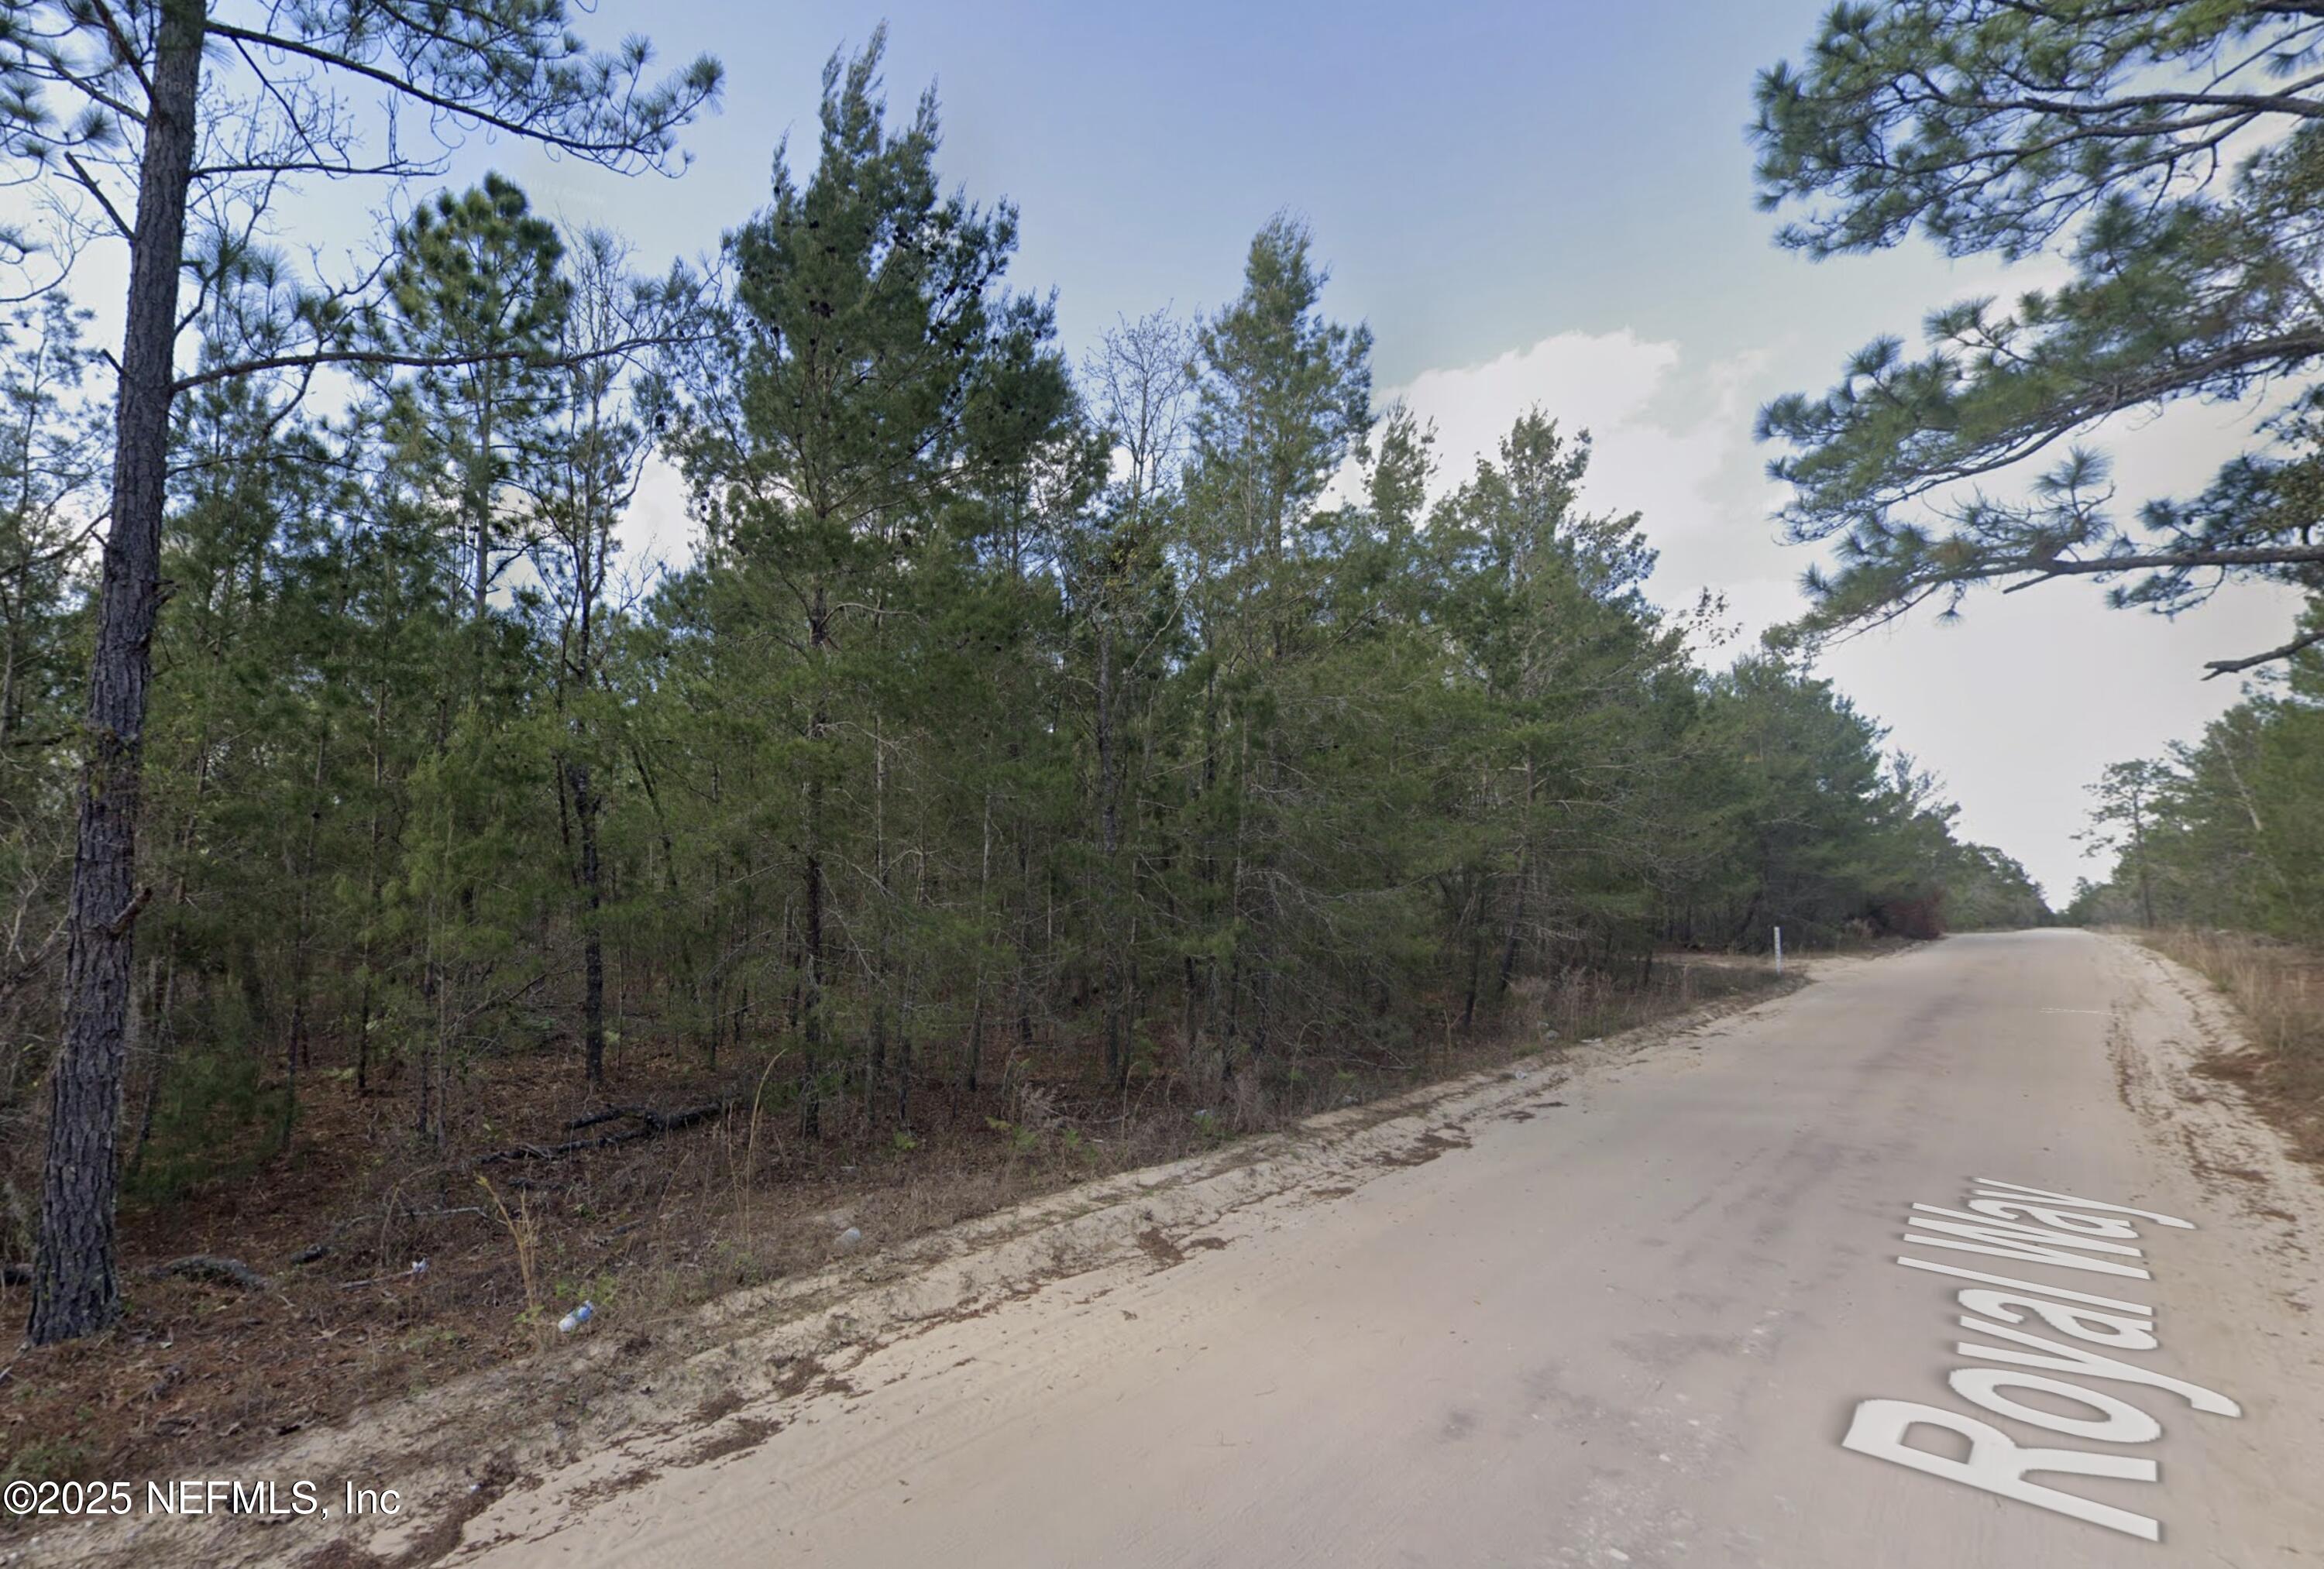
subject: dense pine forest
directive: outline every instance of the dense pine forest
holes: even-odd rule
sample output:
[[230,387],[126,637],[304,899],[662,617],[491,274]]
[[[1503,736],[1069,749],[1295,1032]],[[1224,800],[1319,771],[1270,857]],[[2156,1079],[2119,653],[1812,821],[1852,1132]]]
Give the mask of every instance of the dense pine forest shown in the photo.
[[[1715,601],[1674,613],[1648,599],[1648,522],[1590,486],[1590,436],[1514,408],[1498,454],[1466,473],[1438,474],[1429,430],[1374,392],[1364,326],[1335,318],[1318,237],[1280,216],[1250,240],[1239,294],[1208,310],[1119,322],[1082,355],[1062,348],[1051,296],[1010,274],[1017,214],[947,186],[934,97],[890,114],[876,43],[826,71],[818,138],[779,160],[771,194],[705,263],[672,265],[637,237],[558,226],[503,177],[414,199],[358,296],[302,295],[261,229],[189,236],[143,716],[131,901],[77,927],[74,867],[121,759],[88,738],[104,647],[121,369],[61,282],[12,307],[0,362],[0,1259],[34,1257],[66,1115],[75,946],[127,942],[112,1142],[127,1210],[150,1214],[226,1183],[294,1182],[317,1106],[357,1104],[380,1159],[472,1157],[509,1141],[489,1087],[512,1065],[553,1065],[558,1116],[618,1104],[649,1057],[810,1141],[906,1150],[934,1116],[1006,1119],[1030,1086],[1066,1100],[1156,1092],[1237,1125],[1302,1084],[1492,1028],[1529,984],[1645,985],[1675,950],[1736,951],[2040,920],[2040,896],[2006,856],[1959,840],[1935,781],[1797,657],[1724,648]],[[2319,906],[2312,831],[2267,793],[2318,790],[2272,746],[2315,709],[2262,702],[2232,716],[2144,808],[2173,824],[2145,838],[2156,900],[2219,900],[2213,840],[2267,872],[2237,885],[2258,921],[2313,927]],[[624,518],[654,473],[678,476],[698,546],[675,564],[629,549]]]
[[2324,658],[2309,649],[2295,656],[2193,740],[2174,746],[2163,757],[2116,764],[2093,786],[2090,840],[2114,858],[2108,877],[2080,887],[2070,911],[2077,920],[2143,925],[2224,928],[2310,943],[2324,940]]

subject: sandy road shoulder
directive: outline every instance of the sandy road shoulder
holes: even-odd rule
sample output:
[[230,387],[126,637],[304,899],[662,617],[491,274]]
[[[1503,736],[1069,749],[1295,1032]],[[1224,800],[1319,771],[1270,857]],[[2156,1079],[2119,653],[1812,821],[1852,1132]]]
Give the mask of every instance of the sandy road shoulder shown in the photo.
[[2109,937],[2110,960],[2123,981],[2123,993],[2109,1016],[2107,1038],[2118,1093],[2138,1118],[2146,1137],[2163,1147],[2166,1162],[2186,1170],[2209,1197],[2239,1214],[2282,1262],[2300,1265],[2284,1284],[2285,1300],[2304,1317],[2324,1304],[2324,1286],[2313,1263],[2324,1252],[2324,1175],[2290,1156],[2284,1141],[2252,1105],[2241,1083],[2201,1071],[2206,1064],[2248,1050],[2233,1007],[2209,980],[2190,968],[2126,939]]
[[[650,1346],[610,1323],[584,1343],[370,1408],[340,1426],[305,1432],[230,1468],[236,1477],[313,1480],[332,1499],[345,1482],[395,1491],[404,1506],[395,1514],[347,1519],[152,1516],[69,1523],[0,1546],[0,1564],[193,1562],[235,1565],[433,1562],[459,1546],[465,1524],[504,1496],[536,1491],[576,1501],[662,1467],[706,1463],[767,1435],[769,1409],[848,1392],[847,1371],[872,1351],[1065,1282],[1093,1284],[1107,1271],[1139,1274],[1175,1265],[1203,1232],[1246,1212],[1332,1201],[1381,1175],[1465,1147],[1470,1124],[1554,1103],[1560,1089],[1728,1020],[1783,1005],[1781,996],[1714,1005],[1637,1030],[1309,1119],[1293,1130],[1244,1140],[1202,1156],[1105,1178],[774,1285],[742,1291],[653,1326]],[[1803,967],[1828,977],[1877,958]]]

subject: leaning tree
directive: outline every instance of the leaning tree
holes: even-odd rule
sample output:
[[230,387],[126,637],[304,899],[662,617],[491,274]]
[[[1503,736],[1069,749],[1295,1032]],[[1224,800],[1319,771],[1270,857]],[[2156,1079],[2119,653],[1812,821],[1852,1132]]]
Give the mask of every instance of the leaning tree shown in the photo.
[[28,1335],[41,1344],[98,1331],[121,1310],[115,1265],[115,1166],[134,924],[147,897],[138,880],[136,838],[151,646],[164,591],[159,575],[173,399],[191,388],[236,377],[279,372],[299,386],[323,365],[401,357],[353,331],[363,285],[303,290],[283,308],[244,318],[246,332],[183,364],[180,330],[239,275],[278,196],[301,176],[412,178],[439,174],[466,137],[501,134],[613,170],[677,170],[676,133],[718,93],[720,69],[706,56],[663,80],[650,79],[650,49],[641,38],[595,52],[569,30],[563,0],[18,0],[0,14],[0,174],[32,194],[30,220],[0,228],[0,255],[42,289],[89,244],[125,247],[129,284],[119,354],[112,475],[84,724],[84,753],[67,933],[65,1028],[51,1085],[51,1112]]

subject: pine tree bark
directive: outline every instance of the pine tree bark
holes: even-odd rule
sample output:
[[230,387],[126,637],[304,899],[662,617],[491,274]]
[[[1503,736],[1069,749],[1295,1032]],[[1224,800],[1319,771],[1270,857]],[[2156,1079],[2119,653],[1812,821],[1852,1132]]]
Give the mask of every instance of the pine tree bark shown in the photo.
[[1524,928],[1531,879],[1532,845],[1530,826],[1536,787],[1531,757],[1526,761],[1526,784],[1524,798],[1524,817],[1516,877],[1516,895],[1499,969],[1498,996],[1505,996],[1510,988]]
[[601,1087],[604,1078],[604,968],[601,925],[602,885],[598,830],[599,804],[589,768],[578,763],[568,767],[568,782],[574,801],[579,844],[579,868],[585,903],[583,1026],[586,1082]]
[[[804,950],[801,981],[804,1058],[799,1084],[801,1133],[809,1138],[820,1135],[820,1076],[823,1070],[825,1021],[823,1006],[825,941],[825,884],[822,861],[822,784],[818,745],[826,732],[828,718],[822,685],[823,666],[816,665],[817,684],[807,731],[809,775],[807,786],[803,881]],[[815,588],[809,622],[809,642],[813,658],[826,659],[830,629],[826,589],[819,582]]]
[[1105,1069],[1109,1082],[1118,1089],[1127,1083],[1129,1067],[1122,974],[1123,958],[1120,928],[1125,897],[1120,864],[1120,817],[1117,748],[1114,731],[1113,632],[1110,614],[1102,610],[1099,634],[1095,720],[1102,835],[1102,899],[1100,925],[1104,993]]
[[121,1113],[134,921],[143,900],[136,886],[136,833],[152,638],[161,601],[160,564],[186,201],[197,136],[196,108],[207,17],[199,0],[165,0],[161,12],[144,137],[118,390],[111,513],[102,559],[69,927],[64,1041],[51,1078],[51,1111],[28,1337],[39,1345],[91,1335],[121,1313],[115,1263],[116,1145]]

